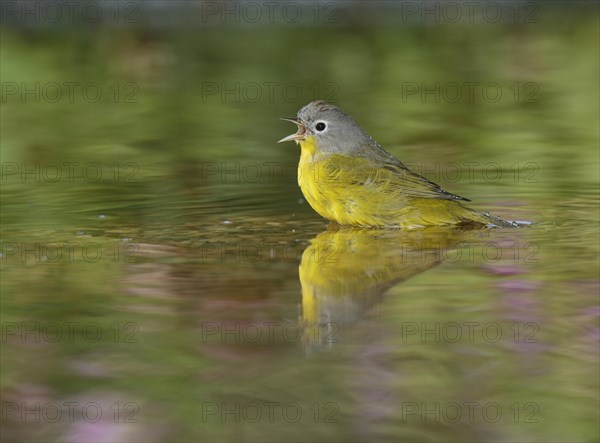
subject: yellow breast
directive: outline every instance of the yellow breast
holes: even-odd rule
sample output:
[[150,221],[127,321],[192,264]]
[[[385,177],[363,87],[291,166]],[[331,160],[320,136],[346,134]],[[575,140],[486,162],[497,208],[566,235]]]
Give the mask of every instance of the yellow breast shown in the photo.
[[298,183],[306,199],[313,209],[322,216],[331,220],[334,220],[330,210],[332,203],[327,196],[327,190],[320,182],[319,178],[324,167],[324,160],[320,161],[316,155],[316,148],[313,137],[309,136],[304,140],[300,142],[301,148],[301,155],[298,170]]
[[331,156],[325,156],[318,153],[312,137],[308,137],[300,143],[302,148],[298,172],[298,182],[307,201],[315,211],[323,217],[343,225],[380,226],[386,225],[381,216],[376,214],[372,205],[366,204],[373,195],[378,195],[379,190],[374,187],[362,186],[357,196],[356,187],[349,183],[347,177],[340,175],[340,163],[333,160]]

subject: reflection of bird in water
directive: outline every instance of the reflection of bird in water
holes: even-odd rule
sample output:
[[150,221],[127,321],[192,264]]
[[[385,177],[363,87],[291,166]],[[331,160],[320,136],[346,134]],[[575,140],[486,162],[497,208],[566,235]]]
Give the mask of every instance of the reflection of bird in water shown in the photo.
[[303,254],[299,270],[299,276],[302,288],[302,317],[306,345],[330,344],[340,338],[334,337],[339,329],[355,324],[369,308],[381,300],[386,290],[400,282],[427,270],[441,261],[442,252],[446,249],[455,247],[464,237],[459,230],[452,228],[429,228],[421,231],[371,230],[344,227],[323,232],[313,239]]

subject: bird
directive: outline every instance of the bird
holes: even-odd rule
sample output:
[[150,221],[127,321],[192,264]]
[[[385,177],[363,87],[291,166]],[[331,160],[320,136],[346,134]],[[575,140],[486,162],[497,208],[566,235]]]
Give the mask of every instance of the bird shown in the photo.
[[466,226],[511,228],[519,226],[519,222],[507,221],[486,212],[479,212],[468,207],[463,203],[471,200],[443,190],[439,185],[416,173],[382,147],[347,113],[338,107],[322,100],[317,100],[306,105],[298,111],[296,118],[281,118],[297,125],[297,132],[281,139],[277,143],[293,141],[300,145],[301,151],[298,167],[298,183],[306,200],[315,211],[323,217],[342,226],[412,230],[433,226],[457,225]]

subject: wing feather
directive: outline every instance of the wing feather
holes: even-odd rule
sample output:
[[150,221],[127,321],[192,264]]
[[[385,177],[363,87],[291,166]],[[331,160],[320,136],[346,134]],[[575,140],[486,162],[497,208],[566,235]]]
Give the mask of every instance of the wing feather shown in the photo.
[[409,169],[402,163],[389,154],[389,158],[372,159],[353,157],[334,153],[329,159],[326,173],[329,180],[356,186],[373,185],[379,185],[388,192],[395,193],[406,197],[417,198],[426,198],[464,201],[470,201],[469,199],[447,192],[435,183]]

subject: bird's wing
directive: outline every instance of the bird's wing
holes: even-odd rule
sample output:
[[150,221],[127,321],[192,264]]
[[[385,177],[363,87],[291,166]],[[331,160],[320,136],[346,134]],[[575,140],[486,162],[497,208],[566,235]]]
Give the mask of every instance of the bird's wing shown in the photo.
[[405,165],[398,161],[397,163],[384,163],[383,169],[390,171],[391,181],[399,187],[406,187],[408,191],[402,191],[407,195],[424,198],[434,198],[450,200],[469,201],[469,199],[449,192],[440,187],[439,185],[416,173],[407,168]]
[[465,201],[471,200],[448,192],[435,183],[409,169],[402,163],[391,155],[387,158],[369,159],[336,154],[331,156],[327,166],[328,170],[326,174],[333,180],[352,185],[363,185],[368,184],[381,185],[386,191],[413,198],[426,198]]

